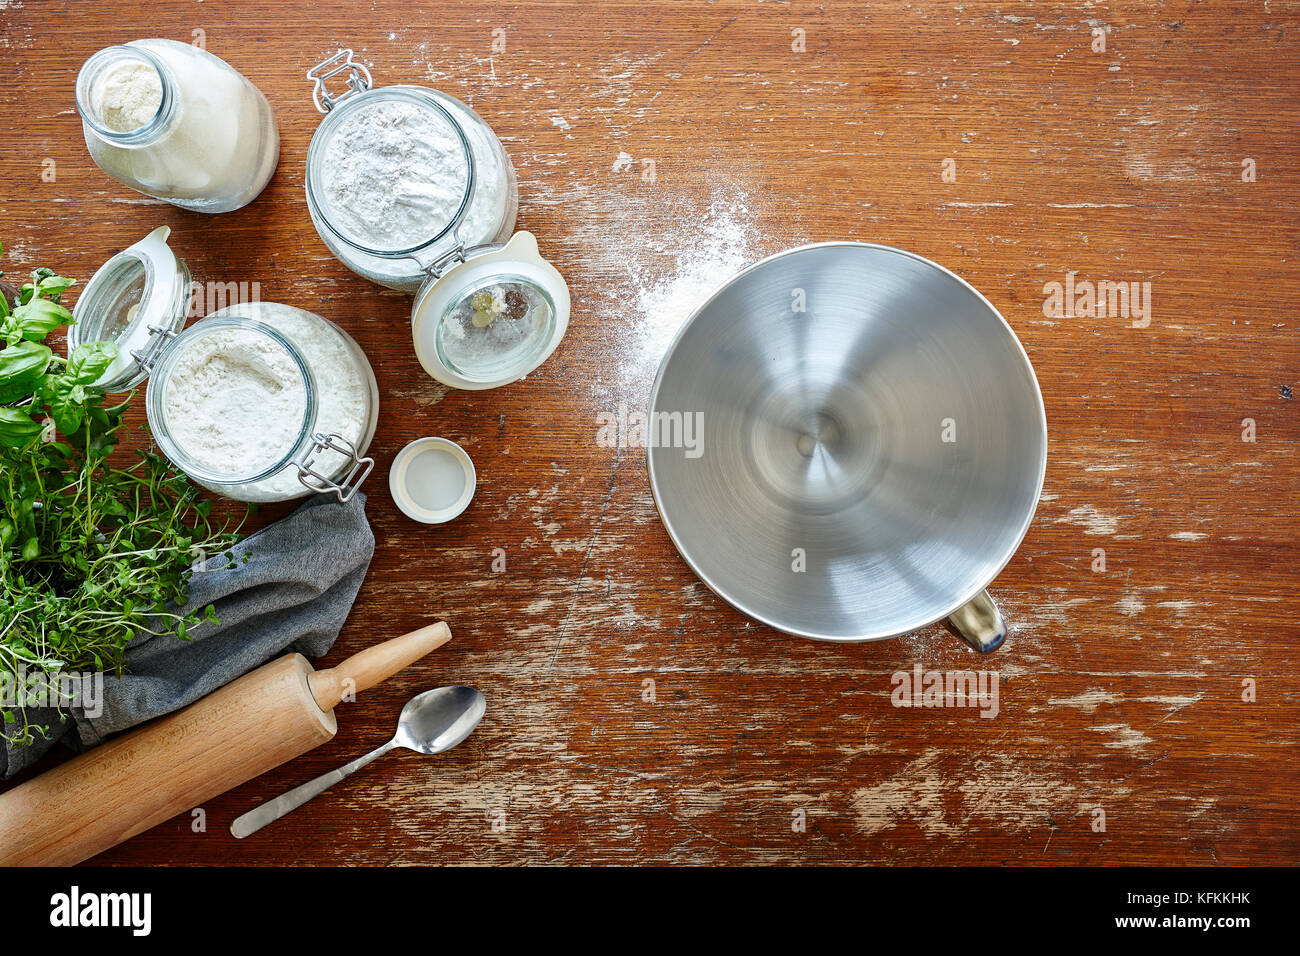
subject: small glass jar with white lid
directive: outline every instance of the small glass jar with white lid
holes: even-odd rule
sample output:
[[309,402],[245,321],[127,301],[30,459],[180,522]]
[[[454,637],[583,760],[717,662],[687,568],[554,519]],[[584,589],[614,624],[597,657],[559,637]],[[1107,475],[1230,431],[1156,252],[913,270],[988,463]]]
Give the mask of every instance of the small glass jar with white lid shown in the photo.
[[516,382],[538,368],[557,348],[567,329],[571,305],[567,284],[558,270],[541,256],[534,235],[522,230],[505,242],[477,246],[464,251],[458,258],[431,271],[416,294],[412,310],[412,330],[416,354],[427,373],[443,384],[466,391],[490,389]]
[[[467,104],[439,90],[406,84],[373,89],[370,71],[346,48],[309,70],[315,106],[325,115],[309,146],[305,184],[309,213],[322,240],[345,266],[363,277],[393,289],[414,293],[424,282],[431,267],[456,257],[467,248],[504,241],[513,231],[518,209],[518,185],[511,160],[490,126]],[[326,83],[341,74],[347,78],[335,82],[336,93]]]
[[249,80],[223,60],[198,47],[166,39],[143,39],[101,49],[83,64],[76,82],[76,104],[83,121],[83,134],[92,159],[107,175],[140,192],[189,210],[211,213],[229,212],[250,203],[270,181],[279,159],[279,135],[274,116],[264,95]]
[[255,302],[228,306],[182,330],[190,303],[190,272],[166,245],[168,227],[162,227],[104,264],[87,285],[74,308],[75,323],[69,328],[69,348],[91,341],[112,341],[119,355],[97,384],[108,391],[124,391],[149,378],[144,402],[152,434],[163,454],[200,486],[238,500],[259,502],[286,501],[314,492],[332,492],[342,501],[348,501],[373,468],[373,459],[364,457],[375,431],[380,400],[373,372],[361,349],[340,327],[315,314],[279,303]]

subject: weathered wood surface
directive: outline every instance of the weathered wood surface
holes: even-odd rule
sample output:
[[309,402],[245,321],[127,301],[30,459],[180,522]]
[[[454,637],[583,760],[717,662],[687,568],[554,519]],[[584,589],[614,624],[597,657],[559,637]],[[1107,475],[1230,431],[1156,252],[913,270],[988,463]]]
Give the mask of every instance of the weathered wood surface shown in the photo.
[[[1297,374],[1300,9],[1296,3],[931,4],[581,3],[64,3],[0,0],[6,81],[0,88],[0,191],[7,270],[47,264],[84,279],[108,256],[164,221],[199,279],[261,282],[261,297],[314,309],[344,324],[370,354],[384,395],[369,509],[379,548],[359,603],[328,662],[420,623],[445,616],[457,635],[435,658],[340,710],[337,741],[208,804],[204,834],[182,816],[96,859],[99,863],[948,863],[1297,862],[1296,598]],[[842,647],[792,640],[747,622],[695,582],[656,521],[641,451],[598,446],[598,415],[643,402],[667,331],[680,320],[671,293],[710,221],[743,229],[723,250],[750,259],[805,241],[852,237],[901,245],[957,270],[1002,309],[1034,361],[1046,402],[1052,443],[1043,503],[1022,548],[992,588],[1012,626],[1004,650],[980,660],[937,626],[895,642]],[[521,220],[571,282],[575,319],[560,352],[527,382],[491,393],[449,393],[424,376],[409,345],[409,300],[352,276],[317,240],[301,192],[306,148],[317,122],[303,73],[340,44],[356,47],[383,83],[431,83],[472,103],[504,140],[520,174]],[[209,219],[145,200],[110,181],[88,161],[71,95],[78,65],[99,46],[147,35],[192,40],[193,32],[266,91],[282,126],[281,166],[266,193],[245,211]],[[252,839],[236,844],[226,827],[243,810],[381,743],[410,694],[448,681],[479,685],[490,699],[488,717],[463,747],[439,759],[391,756]],[[399,515],[385,488],[387,465],[404,442],[431,433],[461,441],[478,464],[480,491],[466,516],[444,528],[421,528]],[[924,668],[996,670],[1001,712],[891,707],[891,673]],[[1152,319],[1046,317],[1043,283],[1075,278],[1152,282]],[[55,160],[57,182],[42,182],[42,160]]]

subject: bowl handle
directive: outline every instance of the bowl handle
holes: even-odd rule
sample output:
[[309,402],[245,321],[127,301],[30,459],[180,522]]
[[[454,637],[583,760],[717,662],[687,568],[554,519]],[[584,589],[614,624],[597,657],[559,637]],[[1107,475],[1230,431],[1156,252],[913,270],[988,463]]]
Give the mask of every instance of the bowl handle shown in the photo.
[[997,606],[986,590],[981,592],[973,600],[959,609],[948,618],[948,623],[955,632],[974,649],[982,653],[991,652],[1000,646],[1006,635],[1005,624]]

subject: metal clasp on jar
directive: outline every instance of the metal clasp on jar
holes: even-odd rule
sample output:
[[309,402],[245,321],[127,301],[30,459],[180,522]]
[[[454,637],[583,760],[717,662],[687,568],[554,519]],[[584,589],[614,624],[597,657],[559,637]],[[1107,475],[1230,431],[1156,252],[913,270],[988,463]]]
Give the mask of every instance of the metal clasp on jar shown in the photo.
[[[370,73],[364,64],[354,61],[353,49],[345,48],[315,66],[305,74],[313,83],[313,102],[319,113],[326,113],[336,105],[354,94],[363,93],[370,89],[373,81]],[[346,71],[351,71],[347,81],[347,89],[336,96],[330,93],[326,85],[327,80]]]
[[[371,472],[375,463],[373,458],[360,456],[355,445],[337,434],[326,435],[318,433],[313,436],[313,442],[301,462],[297,464],[299,481],[312,491],[320,493],[334,492],[342,504],[348,502]],[[343,455],[351,462],[351,466],[341,480],[334,480],[314,469],[319,455],[327,450]]]
[[[451,234],[451,247],[446,251],[430,258],[426,255],[412,254],[405,257],[415,262],[428,279],[437,280],[454,264],[466,262],[468,248],[464,240],[459,236],[460,218],[465,208],[462,204],[462,209],[452,227]],[[471,169],[471,183],[473,174]]]
[[167,344],[178,335],[176,331],[155,325],[151,324],[146,326],[150,334],[148,341],[144,349],[132,350],[130,353],[141,370],[147,373],[152,372],[153,367]]

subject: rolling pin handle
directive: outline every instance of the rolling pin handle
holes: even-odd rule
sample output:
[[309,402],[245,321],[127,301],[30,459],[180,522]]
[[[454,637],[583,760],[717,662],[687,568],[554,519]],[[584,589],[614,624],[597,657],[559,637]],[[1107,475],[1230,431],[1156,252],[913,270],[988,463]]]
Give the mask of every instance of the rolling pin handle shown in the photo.
[[333,668],[314,672],[309,678],[310,691],[318,706],[324,711],[331,711],[347,694],[365,690],[381,682],[451,640],[451,632],[445,622],[438,622],[402,636],[370,647],[348,658]]

